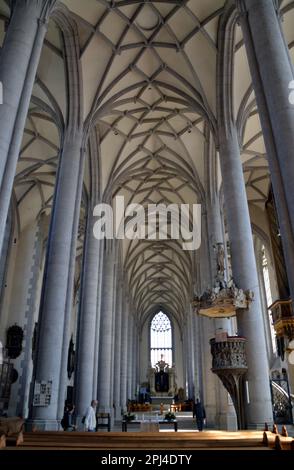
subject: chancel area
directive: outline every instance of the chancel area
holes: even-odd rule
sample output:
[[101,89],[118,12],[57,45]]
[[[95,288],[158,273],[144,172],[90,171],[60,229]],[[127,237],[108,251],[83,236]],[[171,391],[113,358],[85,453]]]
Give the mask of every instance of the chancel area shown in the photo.
[[206,429],[214,431],[260,430],[275,423],[293,433],[294,367],[294,81],[294,4],[289,0],[156,0],[152,1],[118,0],[0,0],[0,344],[0,429],[3,420],[19,416],[25,423],[27,443],[33,438],[29,431],[62,431],[65,411],[70,409],[76,432],[84,432],[84,415],[93,400],[97,400],[97,419],[107,419],[107,427],[118,430],[130,414],[135,414],[135,421],[164,417],[166,413],[187,413],[197,430],[193,412],[197,398],[205,409]]

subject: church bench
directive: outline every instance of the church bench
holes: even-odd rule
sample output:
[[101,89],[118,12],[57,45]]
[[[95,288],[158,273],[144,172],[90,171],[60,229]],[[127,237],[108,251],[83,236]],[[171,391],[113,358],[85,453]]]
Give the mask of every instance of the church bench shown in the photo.
[[108,432],[110,432],[111,428],[111,423],[110,414],[108,413],[97,413],[96,418],[96,431],[100,428],[107,428]]
[[59,449],[104,449],[111,450],[133,449],[167,450],[184,449],[189,450],[198,449],[247,449],[251,448],[260,449],[270,449],[263,446],[262,432],[228,433],[196,433],[190,432],[176,433],[172,432],[160,433],[87,433],[76,432],[74,433],[61,432],[36,432],[24,434],[24,441],[19,448]]
[[23,436],[23,432],[21,431],[22,432],[11,434],[10,433],[7,437],[6,435],[6,446],[9,447],[13,447],[18,446],[22,444],[24,440]]
[[287,437],[267,431],[263,433],[263,441],[264,445],[271,448],[271,449],[280,450],[294,450],[294,439],[290,437]]
[[4,417],[0,417],[0,432],[4,432],[5,434],[12,433],[16,433],[22,431],[24,426],[24,421],[22,418],[14,417],[8,418]]
[[263,444],[268,447],[273,448],[275,447],[275,441],[276,435],[269,431],[264,431],[263,436]]
[[4,448],[6,446],[18,446],[23,440],[23,435],[24,419],[16,417],[8,418],[4,417],[0,417],[0,448]]
[[0,433],[0,449],[2,449],[6,447],[6,437],[4,433]]
[[275,438],[275,444],[274,446],[275,450],[293,450],[294,452],[294,439],[291,437],[286,437],[278,435]]

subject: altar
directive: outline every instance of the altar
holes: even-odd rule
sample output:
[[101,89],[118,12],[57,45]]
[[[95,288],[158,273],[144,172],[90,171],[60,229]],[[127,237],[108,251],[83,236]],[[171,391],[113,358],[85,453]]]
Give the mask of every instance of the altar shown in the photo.
[[157,421],[152,420],[146,421],[138,420],[134,420],[130,421],[124,420],[122,422],[122,432],[127,432],[130,425],[135,425],[139,426],[140,431],[143,432],[159,432],[160,430],[161,425],[172,427],[176,433],[178,430],[178,424],[176,419],[172,420],[167,420],[163,419],[165,420],[155,420]]
[[176,389],[175,374],[175,366],[170,367],[168,363],[164,362],[163,355],[161,355],[161,360],[156,363],[154,367],[150,367],[148,375],[150,386],[151,396],[158,397],[168,397],[166,396],[174,397]]

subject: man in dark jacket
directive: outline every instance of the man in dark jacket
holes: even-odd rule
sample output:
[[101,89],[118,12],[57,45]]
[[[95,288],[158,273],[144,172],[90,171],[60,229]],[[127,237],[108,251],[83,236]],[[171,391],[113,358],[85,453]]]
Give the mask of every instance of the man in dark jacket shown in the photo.
[[194,403],[193,416],[197,417],[196,418],[197,426],[199,431],[201,431],[203,430],[203,426],[205,422],[206,416],[205,410],[202,404],[198,398],[196,401],[196,403]]

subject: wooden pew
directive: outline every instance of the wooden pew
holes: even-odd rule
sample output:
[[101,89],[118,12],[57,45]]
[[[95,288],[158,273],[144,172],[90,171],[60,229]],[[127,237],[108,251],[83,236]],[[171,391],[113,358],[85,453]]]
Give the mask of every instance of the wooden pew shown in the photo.
[[206,432],[200,433],[186,432],[176,433],[172,432],[158,433],[103,433],[67,432],[45,432],[25,433],[24,438],[24,442],[17,448],[36,449],[98,449],[110,450],[135,449],[166,450],[185,449],[213,450],[216,449],[270,449],[264,446],[262,439],[262,432],[249,431],[251,432]]
[[288,437],[277,435],[275,439],[275,450],[280,450],[278,451],[285,450],[294,450],[294,439],[290,437]]
[[264,431],[263,436],[263,444],[267,447],[271,447],[269,448],[274,449],[275,445],[275,441],[276,435],[269,431]]
[[112,431],[111,430],[111,423],[110,414],[108,413],[97,413],[96,418],[96,431],[100,428],[107,428],[108,432]]
[[9,447],[13,447],[21,445],[24,441],[23,434],[22,430],[21,432],[8,435],[7,437],[6,435],[6,446]]
[[0,449],[2,449],[6,447],[6,437],[4,433],[1,433],[0,436]]

